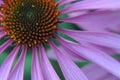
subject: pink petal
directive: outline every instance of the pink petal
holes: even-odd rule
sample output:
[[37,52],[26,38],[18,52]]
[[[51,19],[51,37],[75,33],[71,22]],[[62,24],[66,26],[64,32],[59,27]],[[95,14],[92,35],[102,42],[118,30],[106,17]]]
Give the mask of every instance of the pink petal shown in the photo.
[[[83,67],[83,69],[82,69],[84,73],[85,73],[88,78],[88,79],[93,80],[99,80],[102,76],[103,78],[105,74],[106,75],[108,72],[104,69],[94,64],[90,64],[90,65]],[[99,72],[99,76],[98,74]]]
[[109,55],[111,55],[111,56],[115,54],[120,52],[120,50],[117,50],[115,49],[102,46],[96,46],[95,44],[96,49],[97,47],[98,49],[103,51]]
[[51,45],[55,52],[57,59],[58,62],[60,66],[66,80],[88,80],[84,74],[79,68],[79,66],[78,68],[70,58],[69,60],[69,56],[68,58],[65,54],[63,54],[62,50],[58,49],[52,42]]
[[0,12],[0,16],[3,16],[3,14],[1,10]]
[[50,50],[46,50],[46,53],[49,59],[57,60],[56,59],[56,57],[54,53],[53,49],[48,49]]
[[59,3],[59,6],[69,3],[74,1],[76,0],[59,0],[58,5]]
[[7,46],[11,46],[9,45],[12,44],[13,40],[9,39],[9,40],[5,42],[1,47],[0,45],[0,54],[2,54],[5,49],[9,47]]
[[8,78],[8,76],[13,64],[17,54],[20,48],[20,47],[21,46],[17,45],[8,56],[3,63],[0,69],[0,80],[7,80]]
[[2,38],[6,35],[4,31],[0,32],[0,38]]
[[62,19],[62,21],[72,23],[74,23],[78,25],[84,29],[91,31],[105,31],[111,29],[116,31],[120,31],[120,29],[117,27],[120,27],[120,21],[119,23],[120,19],[120,11],[119,10],[115,11],[99,11],[93,12],[86,14],[82,15],[76,14],[78,15],[80,15],[75,17]]
[[[120,63],[105,53],[90,45],[86,44],[86,47],[85,45],[81,45],[79,44],[66,41],[65,41],[61,39],[64,44],[64,46],[66,46],[68,49],[73,51],[80,56],[81,56],[97,64],[105,69],[110,72],[114,75],[120,78]],[[68,45],[65,45],[66,43]]]
[[[62,20],[72,18],[70,17],[74,17],[82,15],[88,13],[88,11],[84,10],[86,11],[78,11],[70,13],[68,13],[69,17],[67,18],[62,19]],[[72,22],[71,21],[71,23],[72,23]]]
[[0,26],[0,30],[3,30],[4,28]]
[[118,0],[108,0],[110,1],[106,0],[82,0],[84,1],[80,1],[76,3],[70,5],[61,11],[61,13],[67,13],[81,10],[92,9],[92,10],[95,9],[119,9],[120,7],[120,1]]
[[4,1],[0,0],[0,6],[4,3],[2,2]]
[[56,73],[54,69],[48,59],[44,50],[43,46],[41,44],[41,47],[39,47],[40,53],[40,57],[41,67],[43,72],[44,78],[46,80],[60,80],[60,79]]
[[[88,79],[93,80],[120,80],[118,78],[114,76],[109,73],[104,69],[94,64],[89,64],[91,65],[88,65],[84,67],[83,67],[82,71],[83,70],[86,75],[87,75]],[[99,72],[99,76],[98,74]]]
[[110,75],[109,73],[108,75],[107,75],[104,77],[98,80],[119,80],[119,79],[115,77]]
[[44,80],[43,77],[41,70],[41,69],[38,57],[37,48],[33,46],[32,49],[32,65],[31,76],[32,78],[30,79],[35,80]]
[[[85,59],[72,53],[70,50],[66,50],[65,52],[64,50],[64,54],[69,55],[67,56],[73,60],[73,61],[78,62],[85,60]],[[47,55],[50,59],[56,60],[56,57],[54,52],[53,49],[50,49],[46,51]],[[64,49],[60,47],[62,47],[62,46],[58,47],[61,48],[62,52]]]
[[26,54],[27,50],[27,46],[23,46],[23,51],[22,49],[21,55],[18,61],[18,62],[10,74],[8,80],[23,80],[24,70],[24,66]]
[[60,29],[60,32],[64,33],[65,34],[66,34],[74,39],[80,43],[84,42],[88,42],[103,46],[109,47],[113,48],[120,49],[120,44],[117,43],[120,43],[119,40],[120,42],[120,36],[116,34],[106,33],[100,32],[96,32],[82,31],[68,30]]

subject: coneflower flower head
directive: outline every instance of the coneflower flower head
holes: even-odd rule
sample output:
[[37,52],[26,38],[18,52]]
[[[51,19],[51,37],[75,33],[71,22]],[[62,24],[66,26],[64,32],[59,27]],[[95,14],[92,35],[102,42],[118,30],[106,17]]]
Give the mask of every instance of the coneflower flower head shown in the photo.
[[2,5],[1,13],[4,15],[0,17],[2,18],[1,19],[2,25],[0,26],[4,26],[5,30],[5,33],[12,39],[16,42],[20,44],[31,46],[36,45],[40,43],[42,43],[47,42],[50,37],[52,37],[53,33],[56,32],[58,21],[59,12],[57,11],[57,7],[58,7],[55,1],[53,0],[30,0],[32,1],[27,0],[23,1],[17,0],[10,1],[12,0],[6,0],[3,6]]
[[[61,23],[65,23],[65,22],[78,24],[81,17],[71,17],[61,18],[59,17],[63,14],[67,14],[76,12],[81,10],[82,11],[86,11],[96,9],[107,9],[111,10],[116,9],[120,9],[120,1],[118,0],[98,0],[100,1],[92,0],[85,0],[73,3],[75,1],[73,0],[60,0],[57,2],[54,0],[3,0],[5,1],[0,0],[1,9],[0,12],[0,20],[1,24],[0,29],[0,39],[5,39],[5,42],[1,45],[0,46],[0,55],[11,46],[14,47],[13,49],[6,58],[0,67],[0,80],[23,80],[24,69],[24,65],[26,54],[29,48],[30,51],[31,49],[32,54],[32,58],[31,79],[34,80],[60,80],[59,76],[57,74],[49,61],[48,57],[46,57],[49,53],[49,50],[47,55],[44,45],[46,44],[50,45],[50,48],[54,51],[54,55],[59,64],[64,76],[66,80],[88,80],[88,79],[78,66],[73,62],[71,57],[73,57],[79,59],[83,59],[87,60],[87,59],[97,64],[119,78],[120,78],[120,63],[116,60],[114,59],[110,56],[105,53],[107,53],[106,51],[101,49],[100,47],[104,47],[106,49],[120,49],[120,38],[117,34],[98,32],[94,32],[75,30],[62,29],[59,25]],[[21,54],[15,66],[13,65],[17,55],[20,51]],[[74,41],[69,40],[60,35],[62,34],[66,35],[74,39]],[[58,6],[59,7],[63,5],[67,5],[62,10],[58,10]],[[60,45],[61,46],[56,45],[55,42],[56,40]],[[39,55],[37,54],[40,53]]]

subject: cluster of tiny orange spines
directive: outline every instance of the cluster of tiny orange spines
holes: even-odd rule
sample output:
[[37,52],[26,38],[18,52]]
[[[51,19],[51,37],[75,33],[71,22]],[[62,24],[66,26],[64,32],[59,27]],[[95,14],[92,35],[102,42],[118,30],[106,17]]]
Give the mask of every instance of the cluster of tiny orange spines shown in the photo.
[[[1,10],[3,14],[2,19],[2,24],[5,28],[5,30],[6,34],[16,42],[20,43],[18,44],[23,44],[23,45],[25,44],[29,46],[38,45],[36,44],[47,42],[49,38],[51,38],[54,33],[56,32],[57,28],[59,12],[57,10],[58,7],[55,1],[53,0],[20,0],[22,1],[18,0],[6,0]],[[23,8],[27,2],[31,2],[31,8],[33,8],[37,10],[38,12],[34,15],[37,15],[37,18],[35,22],[35,26],[34,24],[32,27],[28,25],[27,26],[20,21],[17,17],[18,16],[23,15],[19,12],[18,8],[22,6]]]

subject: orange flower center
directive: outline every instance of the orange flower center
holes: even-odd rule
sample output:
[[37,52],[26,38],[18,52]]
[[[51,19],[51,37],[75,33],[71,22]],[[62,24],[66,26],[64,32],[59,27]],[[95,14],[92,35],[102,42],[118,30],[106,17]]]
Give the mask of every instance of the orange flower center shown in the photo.
[[53,0],[5,0],[4,5],[2,5],[1,11],[3,15],[2,14],[2,19],[1,21],[2,25],[5,29],[6,34],[16,42],[18,42],[20,44],[27,44],[29,46],[38,45],[36,44],[47,42],[53,35],[56,32],[57,28],[59,12],[57,10],[58,6],[57,6],[55,1]]

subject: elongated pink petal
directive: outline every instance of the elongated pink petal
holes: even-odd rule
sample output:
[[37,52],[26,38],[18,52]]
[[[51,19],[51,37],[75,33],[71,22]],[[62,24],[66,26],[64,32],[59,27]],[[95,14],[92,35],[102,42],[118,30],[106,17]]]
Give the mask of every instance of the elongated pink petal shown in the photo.
[[40,46],[39,49],[41,53],[40,54],[40,58],[41,66],[44,77],[45,80],[60,80],[60,79],[56,73],[54,69],[48,59],[42,45],[41,44],[41,48]]
[[70,5],[61,11],[61,13],[67,13],[81,10],[92,9],[92,10],[95,9],[120,9],[120,1],[118,0],[108,0],[110,1],[106,0],[82,0],[84,1],[80,1],[76,3]]
[[23,80],[24,70],[24,66],[26,54],[27,50],[27,46],[23,46],[23,51],[22,49],[21,55],[18,61],[18,62],[10,74],[8,78],[8,80]]
[[[112,78],[113,77],[117,80],[118,78],[110,74],[109,72],[95,64],[91,64],[89,65],[88,65],[82,68],[83,72],[85,73],[88,78],[88,79],[93,80],[106,80],[107,78]],[[99,76],[98,74],[99,72]],[[113,79],[111,79],[111,80],[112,80]]]
[[6,35],[4,31],[0,32],[0,38],[2,38]]
[[[81,56],[97,64],[107,70],[107,71],[112,72],[110,73],[120,78],[120,66],[119,68],[120,64],[120,63],[105,53],[90,45],[86,44],[87,46],[74,43],[68,42],[69,41],[65,41],[61,39],[59,40],[61,41],[65,44],[63,45],[66,46],[68,49],[73,51],[80,56]],[[68,45],[65,45],[66,43]]]
[[5,42],[1,47],[0,45],[0,53],[1,55],[3,51],[9,46],[10,46],[11,43],[12,45],[13,40],[9,39],[9,40]]
[[101,50],[109,55],[111,55],[111,56],[118,53],[119,55],[120,50],[119,49],[117,50],[112,48],[101,46],[99,46],[93,45],[100,50]]
[[115,34],[107,33],[103,32],[105,33],[101,32],[96,32],[82,31],[69,30],[65,30],[61,29],[60,32],[61,32],[68,35],[77,41],[81,43],[82,42],[88,42],[93,43],[99,45],[105,46],[113,48],[120,49],[120,44],[117,43],[120,43],[119,40],[120,42],[120,36]]
[[63,50],[58,49],[52,42],[51,44],[53,49],[54,49],[57,59],[58,62],[60,66],[66,80],[88,80],[84,74],[79,68],[80,67],[77,67],[71,59],[68,59],[70,58],[66,56],[62,51]]
[[78,25],[84,29],[91,31],[106,31],[110,29],[112,30],[119,31],[120,31],[119,26],[120,28],[120,21],[119,23],[120,19],[120,11],[118,10],[116,11],[97,11],[82,15],[76,14],[79,15],[79,16],[72,17],[63,19],[61,21],[72,23],[74,23]]
[[32,49],[32,64],[31,77],[32,80],[44,80],[43,77],[41,70],[41,69],[38,57],[37,48],[33,46]]
[[[73,53],[69,50],[67,50],[63,53],[69,56],[68,57],[72,59],[73,61],[78,62],[86,60],[82,57],[78,56],[74,54],[71,54]],[[47,55],[50,59],[57,60],[53,49],[48,50],[46,51]],[[58,47],[61,48],[62,52],[64,49],[60,47],[62,47],[62,46]]]
[[20,46],[18,44],[8,56],[3,63],[0,69],[0,80],[7,80],[8,78],[8,76],[13,64],[17,54],[20,48]]
[[[86,11],[78,11],[70,13],[68,13],[69,18],[68,16],[68,18],[63,18],[62,20],[71,18],[72,17],[80,16],[81,14],[81,16],[89,12],[85,10]],[[61,20],[61,19],[60,18],[60,20]]]
[[59,0],[58,5],[59,3],[59,6],[69,3],[74,1],[76,0]]

